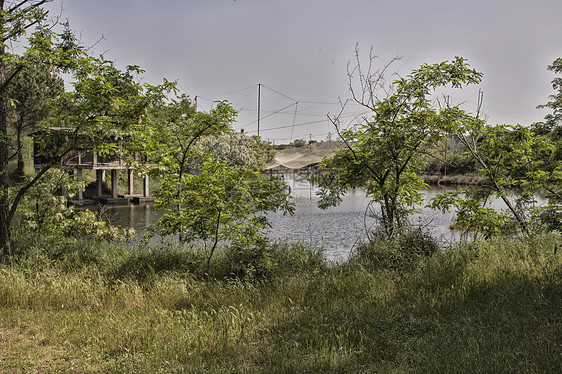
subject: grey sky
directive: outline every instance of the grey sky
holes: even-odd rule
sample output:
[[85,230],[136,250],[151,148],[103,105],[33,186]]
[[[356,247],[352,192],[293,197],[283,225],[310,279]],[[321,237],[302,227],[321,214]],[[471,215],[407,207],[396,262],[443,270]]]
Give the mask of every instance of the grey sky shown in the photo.
[[[101,53],[121,66],[136,64],[146,70],[145,82],[158,83],[164,78],[178,82],[179,89],[192,97],[197,96],[200,110],[209,110],[213,100],[228,100],[240,111],[238,127],[251,133],[256,131],[257,85],[262,83],[261,136],[279,143],[298,138],[324,139],[333,129],[326,119],[326,113],[337,113],[337,98],[349,98],[346,64],[353,59],[356,42],[365,58],[372,45],[381,65],[396,55],[404,57],[396,67],[402,76],[424,63],[433,63],[451,59],[457,55],[465,57],[472,66],[483,72],[484,110],[492,123],[528,124],[543,119],[545,111],[534,109],[553,93],[550,83],[554,75],[545,69],[555,58],[562,56],[562,0],[396,0],[390,1],[336,0],[67,0],[62,5],[64,15],[86,44],[93,44],[102,34],[106,39],[95,46],[96,53]],[[466,103],[464,109],[474,109],[477,90],[454,92],[453,97]],[[55,0],[49,7],[55,15],[61,9],[61,1]],[[351,105],[346,113],[351,115],[360,109]]]

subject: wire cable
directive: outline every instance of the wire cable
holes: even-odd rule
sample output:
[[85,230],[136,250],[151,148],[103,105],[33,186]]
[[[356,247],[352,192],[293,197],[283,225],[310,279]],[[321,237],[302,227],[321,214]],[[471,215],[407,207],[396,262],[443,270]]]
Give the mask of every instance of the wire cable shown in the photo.
[[266,88],[280,95],[293,101],[297,101],[297,100],[276,90],[270,87],[266,86],[262,84],[262,87]]

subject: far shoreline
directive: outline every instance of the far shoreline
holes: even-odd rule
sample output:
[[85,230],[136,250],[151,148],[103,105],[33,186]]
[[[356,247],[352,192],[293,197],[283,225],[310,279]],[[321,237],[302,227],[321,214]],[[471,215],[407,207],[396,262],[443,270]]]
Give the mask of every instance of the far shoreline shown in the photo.
[[420,176],[426,184],[438,186],[440,185],[451,186],[478,186],[482,185],[485,179],[484,177],[476,175],[464,175],[460,174],[458,175],[422,175]]

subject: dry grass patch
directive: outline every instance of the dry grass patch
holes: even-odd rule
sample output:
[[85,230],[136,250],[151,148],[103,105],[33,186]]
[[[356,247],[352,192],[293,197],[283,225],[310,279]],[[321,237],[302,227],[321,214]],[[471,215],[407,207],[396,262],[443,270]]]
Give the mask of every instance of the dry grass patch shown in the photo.
[[0,327],[0,373],[93,373],[97,373],[101,372],[100,368],[88,361],[88,357],[77,357],[70,348],[59,344],[53,344],[36,326],[32,329],[28,329],[21,327],[10,328]]

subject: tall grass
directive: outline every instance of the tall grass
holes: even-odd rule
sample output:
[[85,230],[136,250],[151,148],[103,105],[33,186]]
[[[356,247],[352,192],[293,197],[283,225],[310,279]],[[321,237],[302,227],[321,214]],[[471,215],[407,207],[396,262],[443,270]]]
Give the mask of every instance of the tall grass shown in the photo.
[[[328,267],[319,254],[301,247],[273,246],[258,256],[255,252],[248,259],[224,249],[214,260],[209,272],[205,272],[204,255],[193,249],[174,246],[131,250],[113,245],[39,238],[20,238],[13,243],[10,256],[5,257],[0,267],[0,372],[142,373],[221,372],[235,373],[370,372],[393,373],[463,372],[478,373],[562,373],[562,254],[553,250],[562,240],[557,234],[526,239],[507,239],[473,244],[421,256],[407,266],[388,266],[359,259]],[[259,274],[239,266],[246,261],[247,269],[261,269]]]

